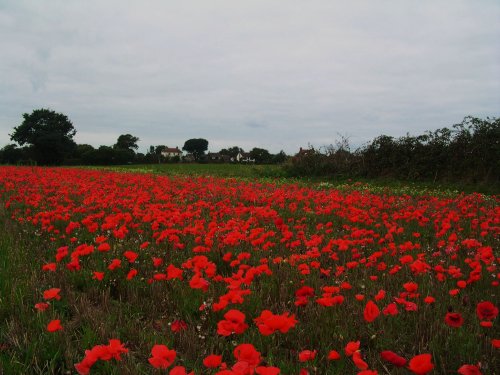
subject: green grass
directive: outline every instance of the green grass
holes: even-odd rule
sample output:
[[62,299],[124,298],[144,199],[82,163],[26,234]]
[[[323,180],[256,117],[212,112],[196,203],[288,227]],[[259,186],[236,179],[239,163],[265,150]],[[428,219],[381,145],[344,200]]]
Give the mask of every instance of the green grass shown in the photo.
[[327,177],[289,177],[288,173],[282,165],[227,164],[196,164],[178,163],[176,164],[162,164],[130,165],[103,167],[86,167],[92,169],[102,169],[123,172],[132,172],[162,174],[173,176],[210,176],[227,178],[254,179],[276,183],[286,183],[303,184],[309,186],[315,186],[319,188],[335,188],[345,190],[364,189],[377,193],[390,193],[395,194],[453,196],[461,192],[468,193],[480,193],[490,195],[500,194],[500,189],[499,185],[457,183],[446,183],[427,181],[405,181],[388,178],[349,178],[341,176]]
[[175,164],[159,164],[137,165],[131,165],[111,167],[103,167],[104,169],[122,171],[135,171],[147,173],[157,173],[170,175],[174,176],[179,175],[190,175],[197,176],[204,175],[220,177],[255,178],[278,178],[287,177],[285,172],[280,165],[264,165],[242,164],[194,164],[179,163]]
[[45,328],[43,323],[34,312],[34,291],[42,276],[39,271],[33,268],[28,256],[28,243],[17,231],[13,231],[9,222],[2,216],[0,220],[0,344],[0,373],[10,374],[39,373],[53,373],[61,364],[62,357],[59,351],[60,346],[56,337],[43,334]]

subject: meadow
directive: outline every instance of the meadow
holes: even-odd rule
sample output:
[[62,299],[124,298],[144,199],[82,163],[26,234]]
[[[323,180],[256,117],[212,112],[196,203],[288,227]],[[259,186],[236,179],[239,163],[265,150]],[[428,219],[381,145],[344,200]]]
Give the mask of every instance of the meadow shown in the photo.
[[0,371],[6,374],[217,374],[221,375],[326,374],[500,374],[498,314],[500,208],[498,195],[469,194],[414,185],[387,186],[348,181],[336,183],[284,179],[272,166],[224,166],[207,174],[205,166],[172,165],[167,167],[96,169],[23,167],[0,167]]

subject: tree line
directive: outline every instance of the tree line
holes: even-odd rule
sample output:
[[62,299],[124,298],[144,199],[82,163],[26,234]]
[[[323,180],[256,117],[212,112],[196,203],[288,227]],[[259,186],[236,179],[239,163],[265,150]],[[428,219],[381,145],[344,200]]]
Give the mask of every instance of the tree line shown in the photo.
[[137,152],[139,138],[129,134],[120,135],[114,145],[95,148],[87,144],[76,144],[73,139],[76,131],[68,117],[48,109],[38,109],[29,114],[23,114],[23,122],[14,129],[10,137],[15,143],[6,146],[0,150],[0,163],[11,164],[32,162],[41,165],[107,165],[137,163],[141,164],[184,161],[199,162],[236,162],[245,161],[260,164],[282,164],[289,176],[368,177],[387,177],[405,180],[483,182],[496,184],[500,183],[500,119],[494,118],[482,119],[468,116],[459,124],[414,136],[408,134],[397,138],[383,134],[353,151],[346,137],[340,137],[336,144],[317,149],[310,147],[290,157],[283,152],[272,154],[266,149],[256,147],[246,153],[238,146],[222,149],[216,153],[207,153],[208,141],[202,138],[187,139],[182,149],[187,155],[176,152],[168,153],[165,145],[152,145],[145,154]]
[[[73,139],[76,133],[76,129],[66,115],[47,109],[38,109],[29,114],[23,114],[23,122],[15,128],[9,138],[16,143],[8,144],[0,150],[0,163],[7,164],[67,165],[99,165],[144,164],[188,161],[193,162],[239,162],[238,154],[246,154],[248,160],[257,163],[283,163],[286,159],[286,154],[282,151],[275,156],[263,148],[254,148],[249,153],[245,153],[240,147],[235,146],[207,155],[208,141],[202,138],[187,139],[182,148],[186,153],[185,155],[176,147],[173,155],[169,153],[166,145],[151,145],[146,153],[137,152],[139,138],[130,134],[121,134],[114,145],[102,145],[96,148],[88,144],[76,144]],[[218,155],[213,159],[208,156]]]
[[414,181],[431,181],[500,184],[500,118],[483,119],[467,116],[461,123],[414,136],[408,134],[397,138],[386,135],[381,135],[359,148],[351,151],[348,140],[344,136],[335,144],[319,150],[311,148],[302,154],[291,159],[287,169],[290,174],[296,176],[330,176],[379,178],[383,177]]

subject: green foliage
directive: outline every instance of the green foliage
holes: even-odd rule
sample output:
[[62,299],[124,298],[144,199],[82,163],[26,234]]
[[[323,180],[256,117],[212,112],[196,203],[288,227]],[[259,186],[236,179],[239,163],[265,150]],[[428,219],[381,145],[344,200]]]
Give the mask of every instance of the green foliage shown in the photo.
[[98,149],[90,150],[82,154],[81,157],[83,164],[92,165],[113,165],[126,164],[134,160],[135,153],[131,150],[127,149],[117,149],[107,146],[100,146]]
[[138,147],[137,143],[139,140],[139,138],[131,135],[132,134],[123,134],[125,135],[120,135],[117,140],[117,142],[113,147],[114,149],[123,150],[128,150],[133,152],[133,151],[138,149]]
[[71,122],[66,115],[47,109],[36,109],[31,114],[25,113],[23,115],[24,120],[21,125],[14,127],[14,132],[10,135],[11,139],[21,145],[30,145],[35,159],[39,164],[46,165],[54,165],[61,164],[66,156],[74,150],[76,145],[73,139],[76,132]]
[[255,147],[249,152],[250,156],[250,158],[254,159],[257,164],[264,164],[271,163],[272,159],[272,155],[270,154],[268,150],[260,148]]
[[31,147],[27,146],[23,147],[18,147],[14,144],[8,144],[0,150],[0,163],[5,164],[17,164],[32,159]]
[[202,163],[203,164],[183,163],[173,164],[168,164],[133,165],[114,167],[105,169],[111,169],[115,171],[132,171],[144,173],[148,173],[165,174],[173,176],[214,176],[221,177],[244,178],[254,179],[255,178],[268,178],[273,179],[285,177],[285,173],[281,166],[275,165],[263,165],[233,164],[235,163],[223,164],[218,163],[214,164]]
[[183,150],[193,155],[196,161],[200,161],[204,155],[205,151],[209,150],[208,149],[208,141],[205,139],[200,138],[196,139],[190,139],[186,141],[182,149]]
[[219,152],[219,154],[228,156],[234,158],[239,154],[237,153],[242,153],[244,152],[243,149],[238,146],[234,146],[227,149],[221,149]]
[[489,119],[484,120],[467,116],[460,124],[453,125],[452,129],[444,128],[416,136],[407,135],[399,138],[395,138],[387,135],[381,135],[363,147],[353,152],[350,151],[348,141],[344,138],[334,146],[327,147],[324,152],[313,149],[297,154],[285,167],[290,176],[327,176],[344,177],[391,178],[407,181],[460,182],[470,184],[500,185],[500,119]]

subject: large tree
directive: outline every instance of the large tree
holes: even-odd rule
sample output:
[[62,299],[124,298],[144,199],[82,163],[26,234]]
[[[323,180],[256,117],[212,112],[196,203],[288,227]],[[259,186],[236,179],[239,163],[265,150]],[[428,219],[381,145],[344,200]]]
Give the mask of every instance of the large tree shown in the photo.
[[113,164],[125,164],[133,162],[136,156],[135,150],[139,149],[137,143],[140,139],[130,134],[124,134],[119,136],[115,145],[113,145],[114,154],[113,159]]
[[123,150],[128,150],[133,151],[138,149],[138,147],[137,143],[139,140],[139,138],[131,135],[132,134],[123,134],[118,137],[117,142],[113,147],[113,148]]
[[218,154],[230,156],[232,158],[237,158],[235,157],[239,154],[237,153],[242,153],[244,152],[243,149],[238,146],[234,146],[227,149],[221,149]]
[[268,150],[260,148],[254,147],[249,153],[250,157],[255,160],[256,163],[259,164],[270,163],[271,161],[272,156],[269,152]]
[[21,125],[14,127],[14,132],[10,135],[11,139],[21,145],[30,145],[35,159],[39,164],[46,165],[54,165],[61,164],[66,156],[74,150],[76,145],[73,139],[76,131],[71,122],[66,115],[47,109],[36,109],[31,114],[25,113],[23,115],[24,120]]
[[187,152],[192,154],[194,157],[196,161],[197,161],[201,160],[203,156],[205,151],[208,150],[208,141],[205,139],[198,138],[200,139],[190,139],[186,141],[182,149]]

